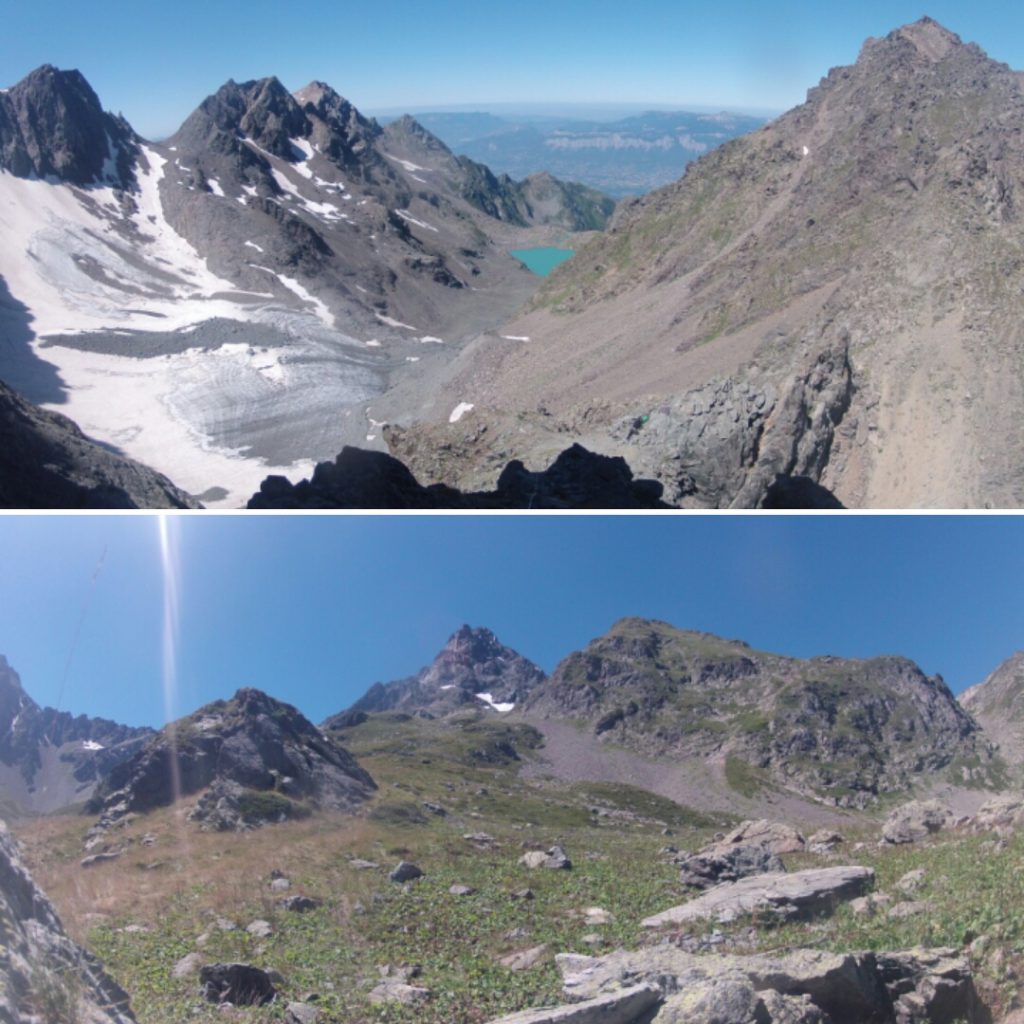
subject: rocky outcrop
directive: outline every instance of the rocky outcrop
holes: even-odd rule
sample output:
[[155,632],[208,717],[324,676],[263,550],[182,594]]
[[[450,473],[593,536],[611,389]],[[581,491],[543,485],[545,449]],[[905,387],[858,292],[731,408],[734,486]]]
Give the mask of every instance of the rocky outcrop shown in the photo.
[[70,419],[32,404],[0,380],[0,508],[122,508],[184,509],[201,507],[196,501],[173,485],[167,478],[143,465],[89,439]]
[[704,921],[731,922],[745,916],[789,921],[804,920],[831,915],[841,903],[864,895],[874,885],[874,870],[856,865],[805,870],[791,873],[774,873],[755,875],[720,884],[688,902],[644,919],[642,925],[651,928],[682,925]]
[[463,493],[443,484],[421,485],[401,461],[385,453],[345,447],[334,462],[318,463],[311,478],[294,485],[281,476],[269,476],[248,503],[249,509],[276,509],[291,510],[340,508],[395,509],[509,508],[520,509],[653,509],[669,507],[661,502],[662,485],[650,480],[636,480],[624,459],[595,454],[576,444],[562,452],[546,470],[531,473],[521,462],[511,461],[500,475],[495,491]]
[[88,838],[92,846],[105,841],[113,827],[134,813],[142,813],[211,787],[191,815],[212,828],[244,827],[308,814],[312,809],[353,811],[367,799],[376,787],[370,776],[336,740],[329,738],[291,706],[253,689],[241,689],[229,701],[217,701],[164,728],[142,751],[113,770],[88,805],[88,811],[102,815]]
[[0,168],[22,178],[49,178],[80,186],[107,184],[126,187],[133,179],[131,166],[135,158],[137,139],[127,122],[103,111],[98,97],[78,70],[63,71],[45,64],[10,88],[0,92]]
[[48,813],[88,799],[101,779],[118,764],[133,756],[154,732],[151,728],[125,726],[109,720],[40,707],[23,689],[18,675],[0,654],[0,790],[12,806],[26,813]]
[[917,949],[889,954],[834,954],[801,948],[785,955],[722,956],[689,954],[667,943],[634,952],[617,951],[599,958],[566,953],[556,957],[569,1003],[560,1007],[512,1014],[491,1024],[723,1024],[951,1024],[955,1021],[986,1024],[989,1016],[977,997],[967,960],[951,949]]
[[510,710],[524,701],[532,689],[546,678],[544,671],[512,649],[502,644],[491,630],[463,625],[450,638],[431,664],[412,677],[388,683],[376,683],[358,700],[346,710],[325,720],[324,728],[335,728],[358,724],[358,717],[367,713],[395,710],[442,716],[471,708],[498,714]]
[[524,707],[528,714],[580,723],[602,742],[618,743],[650,757],[703,758],[723,766],[724,783],[748,791],[780,786],[838,806],[865,807],[883,793],[902,792],[919,780],[943,780],[993,786],[1001,781],[1003,767],[972,718],[959,706],[941,677],[928,677],[908,659],[887,656],[860,660],[823,657],[801,660],[754,650],[744,643],[678,629],[664,622],[625,618],[583,649],[564,658],[544,683],[533,690]]
[[711,851],[690,855],[676,861],[680,869],[680,882],[703,890],[725,882],[731,882],[751,876],[774,872],[783,872],[785,868],[778,855],[758,846],[735,846],[723,851]]
[[73,1020],[82,1024],[134,1024],[128,996],[105,972],[97,960],[67,936],[51,903],[35,884],[20,857],[17,847],[6,826],[0,821],[0,1020],[7,1022],[52,1022]]

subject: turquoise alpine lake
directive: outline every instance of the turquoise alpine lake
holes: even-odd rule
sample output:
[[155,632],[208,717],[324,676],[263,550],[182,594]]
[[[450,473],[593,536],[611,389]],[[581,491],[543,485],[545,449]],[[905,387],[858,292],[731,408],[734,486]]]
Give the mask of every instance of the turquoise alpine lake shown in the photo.
[[569,259],[575,254],[575,250],[552,247],[539,247],[527,249],[510,251],[510,255],[521,261],[530,271],[540,276],[547,276],[561,263]]

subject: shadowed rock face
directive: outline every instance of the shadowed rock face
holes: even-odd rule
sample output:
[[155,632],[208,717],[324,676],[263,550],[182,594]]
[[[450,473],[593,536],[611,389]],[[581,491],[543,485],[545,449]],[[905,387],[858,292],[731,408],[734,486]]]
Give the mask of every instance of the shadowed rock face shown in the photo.
[[0,381],[0,508],[195,508],[201,506],[161,474],[92,441],[69,419],[31,404]]
[[60,71],[51,65],[43,65],[0,96],[0,167],[19,177],[55,178],[68,183],[82,186],[101,183],[127,187],[132,178],[131,165],[135,155],[136,140],[128,122],[104,112],[95,93],[79,71]]
[[77,716],[50,708],[41,708],[23,689],[18,675],[0,654],[0,771],[4,776],[2,790],[6,798],[23,811],[46,813],[89,798],[99,779],[116,765],[132,756],[153,733],[153,729],[128,727],[105,719]]
[[315,808],[352,812],[377,788],[371,777],[340,744],[326,736],[294,708],[254,689],[240,689],[230,701],[216,701],[165,728],[137,755],[112,771],[88,806],[89,813],[101,813],[101,827],[94,837],[133,812],[144,812],[218,783],[227,788],[232,799],[241,801],[241,824],[296,816]]
[[135,1019],[130,1010],[128,995],[106,974],[98,961],[66,935],[51,903],[35,884],[21,860],[15,843],[5,825],[0,821],[0,950],[0,1019],[13,1022],[73,1020],[82,1024],[132,1024]]
[[820,800],[861,807],[882,793],[902,790],[919,780],[946,778],[985,785],[997,783],[1002,765],[974,721],[960,707],[940,677],[927,677],[912,661],[894,656],[859,660],[824,657],[802,660],[756,651],[745,644],[642,619],[624,619],[581,651],[564,658],[546,682],[532,690],[525,708],[531,714],[582,721],[601,738],[656,757],[713,757],[727,761],[727,775],[748,786],[780,785]]
[[485,692],[493,703],[519,705],[545,677],[543,670],[510,648],[504,646],[490,630],[463,625],[450,639],[431,664],[412,677],[388,683],[377,683],[347,710],[326,720],[323,724],[325,728],[343,727],[354,723],[354,717],[364,713],[392,710],[423,711],[437,716],[470,707],[485,710],[492,706],[476,696]]

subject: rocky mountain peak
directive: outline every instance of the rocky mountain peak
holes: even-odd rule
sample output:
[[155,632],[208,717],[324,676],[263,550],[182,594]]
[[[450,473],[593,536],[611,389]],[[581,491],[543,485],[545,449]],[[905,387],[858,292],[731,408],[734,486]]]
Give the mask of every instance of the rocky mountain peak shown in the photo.
[[62,70],[47,64],[31,72],[22,80],[0,95],[0,167],[19,177],[53,178],[76,185],[111,184],[126,187],[130,182],[130,168],[136,145],[135,136],[126,122],[103,111],[99,98],[79,70]]
[[441,716],[469,708],[505,712],[525,701],[531,691],[546,678],[544,671],[514,650],[502,644],[491,630],[463,624],[450,638],[431,664],[412,677],[388,683],[377,683],[347,710],[331,717],[324,723],[325,727],[341,727],[352,723],[354,717],[369,712],[395,710]]
[[390,140],[399,141],[408,146],[426,153],[442,156],[452,157],[451,151],[445,144],[412,116],[406,114],[388,124],[385,128],[385,133]]
[[376,785],[345,748],[322,733],[294,707],[253,688],[241,688],[228,700],[217,700],[166,727],[134,757],[111,772],[87,807],[102,818],[93,838],[101,838],[109,828],[133,812],[144,812],[207,789],[194,815],[218,828],[248,827],[265,821],[304,815],[314,808],[352,812],[369,797]]
[[947,29],[930,17],[926,16],[917,21],[894,30],[881,40],[871,38],[865,42],[861,52],[861,60],[870,59],[884,53],[892,53],[895,48],[907,52],[908,45],[919,60],[931,63],[936,63],[944,59],[956,48],[964,45],[958,35]]

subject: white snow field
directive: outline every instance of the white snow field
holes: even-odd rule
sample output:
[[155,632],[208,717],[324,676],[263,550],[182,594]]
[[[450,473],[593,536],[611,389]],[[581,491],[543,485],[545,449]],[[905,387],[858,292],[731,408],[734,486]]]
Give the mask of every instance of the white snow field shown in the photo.
[[[0,315],[19,328],[6,337],[0,332],[0,379],[17,378],[19,388],[33,401],[33,373],[39,394],[53,399],[54,367],[66,400],[40,402],[76,421],[84,432],[159,470],[210,507],[241,507],[269,473],[308,477],[316,458],[332,457],[341,447],[342,406],[371,397],[381,389],[380,369],[367,360],[366,344],[339,331],[326,304],[292,278],[274,275],[295,297],[294,302],[264,292],[247,292],[210,271],[198,252],[165,220],[159,189],[167,161],[154,150],[144,146],[137,174],[139,190],[124,194],[106,185],[83,189],[46,181],[21,179],[0,170],[0,275],[14,303],[0,303]],[[222,196],[219,182],[210,187]]]

